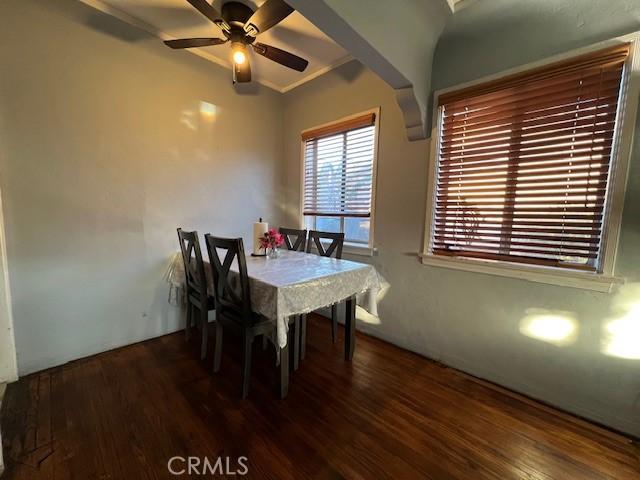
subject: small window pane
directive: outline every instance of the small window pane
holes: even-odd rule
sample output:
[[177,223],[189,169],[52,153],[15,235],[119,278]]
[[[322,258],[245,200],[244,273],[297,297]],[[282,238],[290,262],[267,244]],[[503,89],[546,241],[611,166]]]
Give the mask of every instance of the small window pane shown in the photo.
[[315,225],[314,223],[315,217],[313,216],[305,216],[304,219],[305,223],[305,227],[304,228],[308,230],[313,230],[315,229]]
[[328,232],[336,232],[336,233],[341,231],[341,222],[339,217],[316,217],[316,230]]
[[356,243],[363,243],[368,244],[369,240],[370,218],[355,218],[347,217],[345,220],[345,240]]

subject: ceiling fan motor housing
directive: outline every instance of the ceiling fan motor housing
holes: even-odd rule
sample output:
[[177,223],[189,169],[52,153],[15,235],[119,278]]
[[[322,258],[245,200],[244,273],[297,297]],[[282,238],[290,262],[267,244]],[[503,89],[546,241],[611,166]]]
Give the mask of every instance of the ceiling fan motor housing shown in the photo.
[[251,8],[243,3],[234,1],[223,3],[221,10],[221,16],[233,29],[237,28],[243,31],[243,27],[244,25],[254,12]]

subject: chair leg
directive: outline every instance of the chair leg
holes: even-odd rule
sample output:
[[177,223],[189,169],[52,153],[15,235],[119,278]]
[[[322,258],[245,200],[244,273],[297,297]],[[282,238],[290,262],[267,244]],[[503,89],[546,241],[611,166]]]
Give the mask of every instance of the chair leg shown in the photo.
[[305,357],[306,351],[306,340],[307,318],[307,314],[301,315],[300,330],[300,358],[302,361]]
[[294,316],[293,347],[293,370],[297,371],[299,367],[300,349],[300,327],[301,319],[299,315]]
[[201,331],[202,335],[201,344],[201,360],[205,360],[207,352],[208,328],[208,311],[203,307],[200,311]]
[[220,370],[222,350],[223,334],[223,328],[221,322],[218,320],[216,320],[215,325],[215,341],[214,360],[214,364],[213,369],[214,373]]
[[285,347],[280,349],[280,359],[279,392],[280,398],[283,399],[288,395],[289,379],[289,342]]
[[268,340],[266,336],[267,335],[262,335],[262,348],[264,352],[267,348],[268,344]]
[[356,304],[355,297],[351,297],[345,301],[345,336],[344,334],[345,342],[345,360],[350,361],[352,360],[355,348],[355,323],[356,325],[355,310]]
[[245,330],[244,335],[243,370],[242,389],[242,399],[246,399],[248,395],[250,383],[251,371],[252,344],[254,338],[252,333]]
[[338,315],[337,308],[337,304],[335,304],[331,306],[332,331],[332,342],[336,344],[337,336],[337,319]]
[[189,341],[191,334],[192,311],[192,305],[188,300],[187,302],[187,306],[185,326],[185,341]]

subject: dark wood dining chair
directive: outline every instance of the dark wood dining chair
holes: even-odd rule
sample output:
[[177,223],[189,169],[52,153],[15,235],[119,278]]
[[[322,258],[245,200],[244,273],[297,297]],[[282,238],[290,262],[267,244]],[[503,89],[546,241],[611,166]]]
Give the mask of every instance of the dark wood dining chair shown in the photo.
[[342,255],[344,240],[344,233],[326,232],[310,230],[306,247],[306,253],[311,253],[312,249],[315,248],[320,256],[342,259]]
[[307,229],[294,229],[290,228],[280,227],[278,232],[284,236],[285,245],[287,250],[298,251],[302,252],[306,249],[307,233]]
[[[306,248],[306,253],[311,253],[314,248],[317,251],[318,255],[326,257],[342,258],[342,254],[344,242],[344,233],[326,232],[310,230],[308,236]],[[306,332],[307,322],[306,315],[303,315],[301,320],[300,333],[300,358],[303,359],[306,353]],[[332,340],[335,344],[337,337],[337,320],[338,316],[337,309],[337,305],[331,305],[332,333]]]
[[[219,371],[221,361],[223,330],[222,322],[233,323],[242,330],[243,342],[242,389],[242,399],[248,396],[251,372],[252,347],[255,336],[271,334],[275,326],[273,322],[252,311],[249,278],[247,273],[246,260],[242,238],[221,238],[206,234],[205,240],[212,270],[217,319],[216,326],[216,338],[214,358],[214,372]],[[288,347],[282,351],[281,370],[286,369],[288,376]],[[234,261],[237,261],[238,273],[232,272],[231,267]]]
[[206,358],[208,335],[208,312],[214,310],[215,306],[214,298],[208,294],[206,276],[197,231],[187,232],[178,227],[177,231],[184,264],[186,289],[187,309],[185,331],[185,337],[189,341],[193,315],[193,310],[197,309],[199,313],[198,318],[202,335],[201,342],[201,359]]

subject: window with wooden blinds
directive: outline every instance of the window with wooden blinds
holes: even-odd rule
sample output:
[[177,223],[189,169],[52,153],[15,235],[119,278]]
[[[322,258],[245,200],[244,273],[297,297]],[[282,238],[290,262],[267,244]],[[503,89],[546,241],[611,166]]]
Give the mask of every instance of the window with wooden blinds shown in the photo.
[[328,217],[370,217],[372,204],[373,172],[375,153],[375,114],[371,113],[302,133],[304,145],[304,175],[303,212],[305,216]]
[[470,257],[598,271],[612,152],[615,143],[617,114],[625,63],[631,47],[625,44],[484,84],[442,94],[438,99],[439,116],[437,164],[430,236],[430,252],[436,255]]

